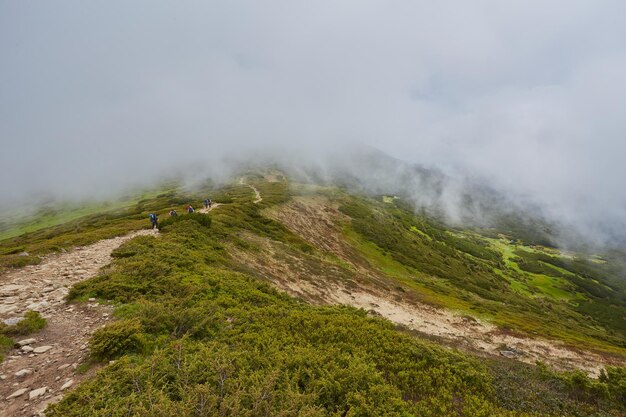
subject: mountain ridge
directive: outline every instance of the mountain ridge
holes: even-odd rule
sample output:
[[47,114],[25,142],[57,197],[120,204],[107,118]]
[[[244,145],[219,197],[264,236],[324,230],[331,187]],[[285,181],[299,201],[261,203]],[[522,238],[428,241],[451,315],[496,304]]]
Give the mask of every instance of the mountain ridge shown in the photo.
[[[255,406],[280,412],[331,415],[334,411],[397,415],[461,415],[555,415],[557,408],[569,415],[595,415],[602,412],[622,415],[618,386],[624,359],[624,336],[618,325],[595,310],[580,312],[579,306],[597,307],[607,297],[620,308],[620,288],[594,274],[607,270],[614,260],[572,254],[474,230],[457,230],[424,213],[415,213],[405,200],[393,196],[359,195],[344,186],[296,182],[277,170],[245,173],[220,189],[210,186],[192,193],[170,190],[113,216],[99,216],[0,242],[2,264],[9,268],[14,260],[36,263],[42,254],[146,226],[147,212],[155,211],[164,216],[166,211],[190,203],[195,206],[207,195],[220,205],[204,222],[187,215],[162,222],[160,236],[135,238],[113,251],[114,264],[95,277],[78,283],[70,291],[68,300],[79,305],[89,299],[113,302],[118,320],[93,335],[87,367],[98,367],[101,360],[118,359],[51,408],[50,415],[83,415],[96,404],[79,400],[86,394],[111,413],[129,406],[137,412],[189,414],[200,398],[213,398],[210,409],[254,414]],[[299,350],[307,346],[306,361],[314,361],[342,390],[332,399],[323,395],[322,376],[305,364],[297,368],[315,374],[310,383],[298,382],[299,389],[288,388],[293,363],[272,346],[278,341],[297,359]],[[210,358],[239,364],[229,370],[243,391],[210,383],[211,364],[202,372],[187,367]],[[349,383],[328,367],[341,357],[351,374],[361,364],[378,376],[363,385]],[[398,356],[382,359],[376,339],[403,356],[413,349],[429,353],[428,365],[417,368]],[[146,382],[135,401],[125,394],[125,373],[135,368]],[[427,380],[443,370],[443,385],[403,383],[398,379],[403,372],[416,372]],[[162,385],[147,373],[152,365],[163,369],[184,391]],[[275,402],[249,397],[268,382],[281,399]],[[377,334],[364,351],[351,343],[368,327]],[[242,350],[244,345],[285,363],[288,368],[250,356]],[[182,349],[186,352],[184,373],[165,369]],[[460,406],[446,399],[450,385],[461,391]],[[314,358],[323,346],[336,354],[319,364]],[[534,363],[539,359],[563,371],[550,371],[543,365],[522,365],[519,361]],[[253,368],[265,376],[257,382],[246,378]],[[149,409],[142,394],[160,397]],[[236,356],[225,355],[223,342],[235,347]],[[530,388],[514,381],[520,375],[528,375]],[[347,337],[341,323],[351,323],[355,334]],[[390,390],[375,403],[373,389]],[[362,310],[331,307],[327,304],[350,304]],[[275,293],[266,282],[297,298]],[[101,342],[108,339],[120,342],[119,349]],[[192,383],[189,376],[210,373]],[[349,400],[354,395],[365,395],[362,402]],[[237,305],[246,305],[252,314],[238,310]],[[274,373],[281,376],[275,382],[265,379]],[[16,248],[30,252],[28,256],[18,256]],[[474,377],[467,367],[481,369]],[[465,388],[454,384],[457,374]],[[588,379],[581,369],[600,379]],[[400,325],[396,328],[380,316]],[[229,393],[220,400],[219,391]],[[531,397],[537,404],[527,405]]]

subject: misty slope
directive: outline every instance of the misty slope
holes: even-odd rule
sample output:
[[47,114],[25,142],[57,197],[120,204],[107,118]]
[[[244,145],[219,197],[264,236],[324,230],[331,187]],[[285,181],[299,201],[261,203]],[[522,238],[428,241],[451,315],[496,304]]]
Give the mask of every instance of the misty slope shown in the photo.
[[[87,243],[145,226],[147,211],[158,211],[164,220],[167,209],[198,202],[208,194],[223,206],[209,215],[182,216],[161,222],[161,236],[136,238],[114,251],[115,263],[99,276],[75,285],[69,296],[73,303],[93,297],[114,302],[118,321],[97,333],[91,343],[93,363],[117,359],[93,379],[81,385],[48,413],[57,416],[152,415],[361,415],[492,416],[515,415],[625,415],[625,368],[608,366],[597,381],[579,372],[559,373],[494,356],[478,356],[443,348],[436,342],[370,314],[348,307],[326,306],[334,285],[349,292],[339,293],[346,300],[361,290],[383,296],[395,303],[451,308],[466,315],[467,326],[473,326],[473,316],[501,326],[492,336],[502,333],[542,335],[595,351],[600,360],[619,362],[624,354],[624,290],[618,286],[620,268],[615,254],[592,258],[513,241],[518,236],[449,228],[431,216],[414,214],[405,200],[389,195],[370,198],[327,183],[323,186],[286,181],[280,173],[249,174],[246,179],[261,193],[261,202],[247,185],[236,182],[217,191],[209,185],[195,195],[172,190],[114,214],[92,217],[0,242],[2,265],[8,267],[37,261],[40,254]],[[268,282],[302,297],[305,303],[270,288]],[[500,348],[517,355],[516,349]],[[24,249],[30,256],[17,256]]]
[[[450,308],[464,314],[487,319],[501,328],[559,339],[579,347],[585,346],[607,352],[624,353],[626,331],[624,318],[626,310],[622,259],[614,252],[603,257],[581,253],[564,252],[548,247],[527,244],[509,231],[505,234],[475,228],[468,230],[454,229],[429,216],[413,214],[411,207],[401,199],[385,196],[374,198],[358,197],[334,187],[290,184],[291,201],[263,213],[281,222],[321,252],[322,256],[313,255],[303,264],[302,256],[251,238],[250,243],[265,246],[265,252],[256,258],[254,267],[272,275],[281,283],[281,274],[288,274],[295,279],[307,281],[307,274],[318,278],[308,280],[319,286],[319,278],[331,277],[327,282],[341,282],[343,287],[350,288],[356,281],[368,289],[384,290],[386,297]],[[308,291],[313,301],[320,292]],[[239,255],[255,262],[255,256]]]
[[378,150],[369,148],[359,148],[353,152],[349,158],[337,157],[322,168],[316,164],[301,166],[295,169],[288,165],[282,166],[295,180],[342,187],[352,192],[371,196],[388,195],[398,196],[410,204],[413,209],[452,225],[480,228],[483,233],[488,229],[512,234],[528,243],[551,245],[563,242],[583,249],[592,239],[584,239],[572,225],[558,223],[558,219],[548,217],[540,206],[534,204],[528,199],[506,194],[493,188],[488,179],[469,177],[461,173],[449,175],[436,168],[429,168],[394,158]]

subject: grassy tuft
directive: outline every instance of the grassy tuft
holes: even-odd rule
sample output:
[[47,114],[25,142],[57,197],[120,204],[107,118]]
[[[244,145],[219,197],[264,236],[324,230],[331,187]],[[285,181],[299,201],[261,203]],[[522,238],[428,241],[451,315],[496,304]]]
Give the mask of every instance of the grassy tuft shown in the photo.
[[47,322],[45,318],[41,317],[40,313],[35,311],[28,311],[22,320],[13,325],[6,325],[2,324],[0,328],[0,333],[11,336],[26,335],[39,331],[45,327]]
[[141,352],[143,344],[141,333],[141,325],[139,321],[135,320],[123,320],[112,323],[103,328],[96,331],[91,338],[90,345],[91,356],[98,361],[112,360],[125,354]]

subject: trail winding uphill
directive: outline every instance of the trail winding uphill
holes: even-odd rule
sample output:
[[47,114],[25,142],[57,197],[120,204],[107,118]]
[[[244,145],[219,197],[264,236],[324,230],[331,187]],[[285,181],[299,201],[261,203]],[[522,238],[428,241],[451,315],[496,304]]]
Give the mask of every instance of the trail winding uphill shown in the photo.
[[242,185],[244,185],[250,188],[254,191],[255,195],[255,200],[253,201],[256,205],[257,204],[263,200],[261,195],[258,189],[253,185],[245,182],[245,179],[242,177],[239,182]]
[[158,234],[157,230],[140,230],[121,237],[103,240],[88,246],[76,248],[68,252],[48,256],[38,265],[26,267],[0,275],[0,319],[8,323],[16,322],[27,310],[39,311],[47,320],[47,326],[42,331],[19,342],[19,347],[12,350],[0,367],[0,416],[31,415],[41,415],[48,404],[59,400],[64,392],[90,375],[93,371],[81,374],[76,373],[76,368],[87,355],[87,342],[94,331],[108,322],[112,308],[100,305],[93,300],[85,305],[68,306],[64,301],[70,287],[78,282],[96,276],[100,268],[112,262],[111,253],[123,243],[137,236]]
[[200,213],[206,214],[218,207],[222,205],[222,203],[214,203],[209,207],[204,207],[198,210],[199,214]]

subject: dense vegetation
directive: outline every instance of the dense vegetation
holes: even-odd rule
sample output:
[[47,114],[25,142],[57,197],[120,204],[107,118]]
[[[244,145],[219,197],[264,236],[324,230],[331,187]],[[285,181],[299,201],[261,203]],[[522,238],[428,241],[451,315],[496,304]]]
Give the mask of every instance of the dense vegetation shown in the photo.
[[[230,190],[234,202],[214,212],[210,228],[185,215],[163,227],[161,237],[139,237],[115,251],[115,269],[75,286],[70,295],[73,301],[93,297],[121,303],[117,311],[118,321],[94,334],[91,346],[94,361],[116,360],[50,410],[49,416],[121,416],[125,415],[178,416],[261,415],[348,416],[423,416],[590,415],[620,415],[624,410],[619,386],[625,381],[622,370],[612,368],[602,381],[593,381],[581,374],[556,375],[545,369],[533,372],[532,367],[477,360],[402,333],[385,320],[369,317],[364,311],[346,307],[312,307],[280,293],[245,273],[235,271],[225,245],[238,243],[237,232],[246,231],[285,241],[305,252],[312,249],[278,223],[263,217],[237,187]],[[279,185],[265,188],[264,205],[269,205],[285,199]],[[532,385],[517,380],[518,372],[525,372]]]
[[[543,366],[532,366],[503,359],[474,357],[421,339],[394,327],[391,323],[351,307],[314,307],[275,291],[231,257],[229,248],[256,251],[247,234],[276,241],[304,259],[319,250],[280,223],[263,215],[262,210],[285,202],[302,191],[283,182],[271,183],[256,180],[264,201],[253,205],[254,194],[245,185],[233,185],[217,191],[208,187],[194,195],[173,190],[140,202],[136,206],[102,216],[89,216],[72,222],[0,242],[0,265],[6,267],[37,261],[42,254],[148,227],[147,212],[161,213],[160,235],[137,237],[115,250],[113,266],[101,275],[76,285],[69,294],[70,302],[81,302],[91,297],[116,305],[116,321],[92,335],[90,365],[103,364],[104,368],[47,411],[49,416],[261,416],[544,416],[626,416],[626,370],[610,366],[597,381],[580,372],[556,373]],[[341,211],[351,219],[345,227],[347,241],[375,266],[379,256],[389,258],[410,273],[404,276],[390,274],[445,305],[455,298],[455,307],[491,317],[495,322],[608,349],[624,342],[618,326],[596,311],[584,312],[585,305],[596,306],[601,296],[576,284],[574,276],[607,290],[618,311],[622,311],[617,268],[608,279],[596,279],[599,270],[614,268],[613,262],[595,263],[580,259],[563,267],[557,256],[501,238],[453,230],[427,216],[414,214],[400,198],[386,202],[351,196],[335,189],[332,196],[341,202]],[[165,220],[166,210],[201,201],[209,192],[214,201],[225,203],[209,215],[183,215]],[[544,274],[563,281],[573,298],[555,302],[547,308],[543,300],[553,295],[545,288],[533,284],[532,277]],[[612,331],[598,330],[598,322]],[[597,321],[589,325],[588,313]]]
[[359,199],[348,196],[343,198],[340,210],[351,218],[350,227],[365,241],[375,243],[380,250],[411,271],[406,277],[416,289],[427,288],[435,293],[433,300],[445,306],[476,313],[504,326],[529,332],[553,336],[573,343],[608,351],[622,351],[626,346],[626,294],[620,269],[611,262],[594,262],[581,257],[566,258],[548,253],[552,249],[526,245],[501,235],[495,239],[473,232],[453,230],[430,217],[417,215],[401,200],[394,199],[386,203],[369,199]]

